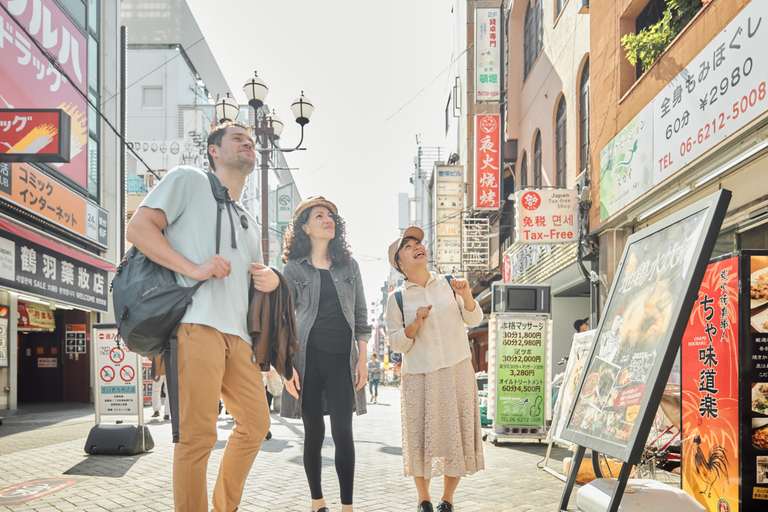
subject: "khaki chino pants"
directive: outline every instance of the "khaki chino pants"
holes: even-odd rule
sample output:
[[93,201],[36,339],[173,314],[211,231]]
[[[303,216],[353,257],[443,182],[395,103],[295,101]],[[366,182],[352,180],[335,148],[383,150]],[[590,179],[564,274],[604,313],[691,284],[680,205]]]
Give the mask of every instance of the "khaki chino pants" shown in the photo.
[[222,458],[213,494],[213,512],[235,512],[241,500],[245,482],[257,454],[270,426],[270,419],[260,367],[252,362],[252,347],[237,336],[222,333],[205,325],[181,323],[178,332],[179,418],[180,439],[174,450],[173,482],[175,511],[180,512],[208,512],[208,502],[206,473],[209,456],[218,439],[217,426],[219,396],[223,398],[227,410],[235,421]]

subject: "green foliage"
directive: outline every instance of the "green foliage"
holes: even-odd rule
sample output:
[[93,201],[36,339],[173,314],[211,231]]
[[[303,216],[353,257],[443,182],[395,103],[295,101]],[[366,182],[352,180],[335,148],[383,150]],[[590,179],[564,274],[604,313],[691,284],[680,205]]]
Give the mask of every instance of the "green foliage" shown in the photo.
[[660,21],[643,29],[636,34],[632,33],[626,35],[621,39],[621,43],[626,51],[626,57],[634,67],[639,61],[642,66],[643,72],[647,71],[656,61],[661,54],[690,21],[702,6],[702,0],[665,0],[667,7]]

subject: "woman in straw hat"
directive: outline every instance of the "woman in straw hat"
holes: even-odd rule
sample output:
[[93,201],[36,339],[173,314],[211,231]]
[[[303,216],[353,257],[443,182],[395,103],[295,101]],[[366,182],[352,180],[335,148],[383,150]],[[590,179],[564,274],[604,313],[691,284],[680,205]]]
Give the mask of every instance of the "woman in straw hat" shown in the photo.
[[371,335],[371,328],[367,322],[367,311],[360,271],[357,263],[352,257],[345,239],[345,225],[335,205],[321,196],[312,196],[300,203],[284,236],[283,273],[289,284],[295,303],[300,350],[297,354],[293,379],[286,381],[281,408],[281,416],[303,420],[305,433],[304,452],[304,466],[311,493],[313,512],[328,512],[322,491],[321,478],[322,462],[321,451],[325,435],[324,413],[329,415],[335,450],[335,466],[339,481],[342,512],[352,511],[355,457],[352,427],[353,412],[366,413],[367,343]]
[[[453,512],[453,494],[462,476],[484,469],[481,427],[476,381],[465,326],[474,327],[482,321],[483,312],[473,297],[467,281],[429,271],[427,254],[422,242],[425,233],[419,228],[412,225],[389,248],[389,259],[392,266],[405,275],[405,283],[389,297],[387,307],[387,329],[392,350],[403,353],[401,394],[402,446],[405,476],[413,476],[418,493],[418,512],[433,512],[429,489],[430,478],[443,475],[444,488],[441,500],[437,507],[437,512]],[[403,299],[399,305],[398,295]]]

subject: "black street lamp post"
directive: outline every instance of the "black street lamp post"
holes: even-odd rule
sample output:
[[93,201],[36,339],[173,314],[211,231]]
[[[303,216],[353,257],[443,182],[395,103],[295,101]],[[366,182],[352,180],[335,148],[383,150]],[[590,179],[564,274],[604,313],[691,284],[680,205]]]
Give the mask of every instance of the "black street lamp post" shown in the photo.
[[[292,102],[291,108],[296,121],[301,127],[301,139],[296,147],[287,149],[280,148],[276,143],[282,133],[284,125],[281,119],[274,114],[259,113],[268,92],[268,87],[262,79],[255,75],[246,82],[243,88],[250,106],[255,110],[255,124],[252,128],[254,137],[260,147],[256,149],[261,155],[260,169],[261,173],[262,240],[263,261],[265,265],[269,263],[268,202],[268,176],[270,153],[276,151],[285,153],[306,148],[300,148],[304,137],[304,126],[308,123],[314,109],[313,104],[302,94]],[[222,122],[236,119],[239,112],[239,107],[236,101],[227,95],[216,103],[215,108],[217,118]]]

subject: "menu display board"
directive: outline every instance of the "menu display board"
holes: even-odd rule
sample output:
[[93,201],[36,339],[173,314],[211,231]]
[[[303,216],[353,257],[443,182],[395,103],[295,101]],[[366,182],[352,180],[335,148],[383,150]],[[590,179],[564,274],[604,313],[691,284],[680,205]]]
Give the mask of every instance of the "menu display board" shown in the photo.
[[496,321],[496,355],[498,366],[496,374],[496,397],[495,424],[512,426],[519,425],[523,426],[544,425],[546,388],[547,318],[523,317],[516,317],[505,315],[498,315]]
[[563,439],[633,464],[640,457],[663,392],[694,302],[731,195],[726,189],[720,191],[631,236],[627,242],[582,376],[562,434]]
[[743,268],[742,289],[744,293],[741,298],[745,324],[742,330],[744,347],[742,351],[744,363],[740,364],[742,387],[741,395],[744,399],[741,422],[742,428],[741,472],[742,480],[742,505],[744,510],[760,510],[768,508],[768,254],[764,251],[760,252],[754,251],[744,255]]
[[575,333],[573,337],[571,348],[569,353],[568,360],[554,410],[552,434],[554,440],[561,442],[562,440],[560,436],[565,425],[566,416],[569,410],[576,392],[578,384],[585,366],[595,334],[595,329],[583,332]]
[[739,287],[740,273],[738,256],[731,256],[710,263],[703,280],[682,341],[681,357],[683,371],[681,387],[682,415],[682,488],[710,512],[738,512],[739,508],[739,349],[739,310],[740,306]]

